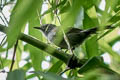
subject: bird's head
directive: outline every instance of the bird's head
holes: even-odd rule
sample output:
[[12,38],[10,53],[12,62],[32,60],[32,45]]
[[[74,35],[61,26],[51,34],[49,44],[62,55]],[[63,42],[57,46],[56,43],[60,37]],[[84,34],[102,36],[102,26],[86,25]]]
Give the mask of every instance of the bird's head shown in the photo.
[[56,25],[52,24],[44,24],[39,27],[34,27],[35,29],[39,29],[40,30],[47,36],[49,33],[50,32],[55,28],[56,28]]

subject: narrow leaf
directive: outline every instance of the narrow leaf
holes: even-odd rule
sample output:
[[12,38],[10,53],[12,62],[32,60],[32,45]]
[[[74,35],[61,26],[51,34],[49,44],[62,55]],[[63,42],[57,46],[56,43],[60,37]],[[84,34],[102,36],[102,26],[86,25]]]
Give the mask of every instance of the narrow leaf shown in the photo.
[[37,10],[39,5],[40,6],[42,2],[43,1],[38,0],[34,1],[35,0],[18,0],[13,10],[10,18],[9,27],[7,28],[9,28],[7,33],[8,39],[7,37],[8,43],[8,48],[12,47],[16,41],[17,40],[22,28],[26,23],[28,19],[32,17],[32,16]]

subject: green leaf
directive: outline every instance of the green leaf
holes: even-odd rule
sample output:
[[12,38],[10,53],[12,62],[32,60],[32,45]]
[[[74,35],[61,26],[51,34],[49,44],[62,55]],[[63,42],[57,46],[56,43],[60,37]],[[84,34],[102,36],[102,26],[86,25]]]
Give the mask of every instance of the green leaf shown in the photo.
[[[86,40],[85,44],[86,54],[88,58],[94,57],[95,56],[99,56],[98,48],[98,44],[96,40],[97,40],[97,35],[95,35]],[[86,12],[88,13],[85,13],[85,17],[83,23],[84,23],[84,27],[85,29],[95,27],[97,27],[98,23],[97,17],[96,14],[95,8],[94,7],[90,9]],[[91,13],[92,11],[92,15]]]
[[[37,48],[33,46],[29,45],[28,48],[29,46],[30,55],[32,62],[32,64],[35,70],[43,70],[41,68],[41,64],[44,59],[45,55],[43,53],[43,51],[42,51]],[[40,40],[42,40],[42,33],[39,31],[33,28],[33,27],[38,26],[40,26],[40,23],[37,12],[30,18],[32,19],[29,19],[29,34]],[[40,9],[39,8],[39,10],[40,10]]]
[[31,72],[37,75],[39,75],[44,76],[42,77],[46,80],[70,80],[72,79],[68,79],[62,78],[62,77],[50,72],[44,73],[40,71],[35,71],[37,72]]
[[[0,52],[2,52],[6,51],[6,49],[4,49],[4,48],[0,46]],[[2,53],[0,53],[0,54],[1,54]]]
[[12,47],[15,43],[18,38],[20,33],[23,26],[25,26],[25,25],[29,18],[30,19],[32,16],[42,4],[41,5],[42,1],[40,0],[35,0],[37,1],[31,0],[18,0],[12,12],[10,19],[8,30],[7,34],[8,38],[7,37],[8,43],[8,48]]
[[81,2],[86,10],[87,9],[88,9],[96,5],[98,6],[101,0],[81,0]]
[[106,11],[110,10],[108,9],[111,8],[110,13],[112,13],[112,10],[116,9],[119,2],[119,0],[114,0],[116,1],[110,0],[106,0],[106,6],[105,11]]
[[113,16],[109,19],[109,24],[113,24],[119,21],[120,19],[120,11],[118,12]]
[[59,5],[53,6],[46,11],[42,14],[40,15],[43,16],[47,14],[50,13],[54,10],[58,8],[63,6],[66,2],[66,0],[62,1],[58,4]]
[[120,10],[120,1],[118,0],[116,1],[118,1],[116,5],[115,6],[114,11],[117,12]]
[[21,57],[23,50],[23,45],[21,41],[19,41],[18,44],[16,52],[16,57],[15,66],[16,64],[18,69],[19,67],[19,62],[21,61]]
[[[118,35],[119,28],[115,28],[114,30],[109,30],[108,33],[110,34],[107,34],[103,37],[101,39],[108,43],[110,43],[114,41],[114,40],[119,38],[119,33]],[[103,35],[104,35],[104,34],[103,33]]]
[[113,30],[108,30],[108,31],[98,37],[97,40],[101,39],[102,38],[111,32]]
[[[110,71],[103,68],[98,68],[93,70],[92,70],[86,73],[84,73],[84,78],[83,76],[80,80],[119,80],[119,75],[117,75],[111,72]],[[74,80],[78,80],[80,79],[78,78]]]
[[78,72],[81,73],[83,73],[96,68],[101,67],[101,64],[102,62],[100,57],[93,57],[91,58],[80,68]]
[[26,71],[30,69],[32,66],[30,62],[28,62],[21,68]]
[[88,58],[94,57],[95,56],[99,56],[100,55],[98,51],[98,45],[96,40],[97,38],[96,34],[95,36],[94,36],[87,40],[85,44],[86,48],[86,53]]
[[20,69],[13,71],[14,72],[9,72],[7,78],[7,80],[25,80],[25,74],[23,70],[18,70]]
[[107,66],[109,65],[104,64],[102,57],[98,57],[100,56],[96,57],[93,57],[88,60],[79,70],[78,72],[79,74],[89,72],[87,71],[91,71],[95,69],[101,68],[102,70],[102,68],[112,73],[115,73],[116,75],[116,72],[112,70]]
[[11,60],[6,60],[8,59],[2,58],[0,55],[0,69],[2,69],[6,66],[10,66],[11,64]]
[[42,51],[38,49],[37,48],[30,45],[29,44],[30,57],[32,61],[32,65],[35,70],[41,70],[41,65],[42,61],[44,58],[43,54],[44,55],[43,53],[42,55]]
[[71,7],[68,1],[67,0],[66,4],[65,4],[58,9],[60,9],[60,13],[59,14],[65,13],[65,12],[69,11],[70,7]]
[[60,69],[63,63],[62,61],[58,61],[47,71],[50,72],[57,73]]
[[[25,78],[28,80],[37,76],[34,74],[30,74],[32,75],[29,75]],[[43,78],[43,80],[44,80],[44,79]]]
[[114,57],[115,60],[120,61],[120,56],[117,52],[113,51],[111,46],[103,39],[100,39],[98,43],[99,43],[99,45],[102,49],[102,50],[107,52],[113,57]]
[[[68,28],[74,25],[76,20],[77,20],[77,18],[79,14],[81,7],[81,5],[80,0],[74,0],[70,9],[69,11],[68,9],[68,12],[64,14],[62,14],[61,19],[61,29],[65,30],[66,33],[68,29]],[[59,30],[57,34],[56,39],[54,41],[55,44],[59,44],[60,40],[61,41],[63,34],[62,35],[62,30]],[[61,37],[60,38],[60,36],[61,36]]]

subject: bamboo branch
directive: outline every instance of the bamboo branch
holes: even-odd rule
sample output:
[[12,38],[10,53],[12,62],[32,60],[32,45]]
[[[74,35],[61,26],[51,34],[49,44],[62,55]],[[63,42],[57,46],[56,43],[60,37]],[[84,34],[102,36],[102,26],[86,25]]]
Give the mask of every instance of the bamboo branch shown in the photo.
[[[19,39],[32,45],[42,50],[55,57],[59,59],[67,64],[67,63],[69,60],[71,56],[72,55],[69,55],[65,53],[62,51],[60,51],[54,48],[47,44],[40,41],[36,39],[31,36],[27,35],[23,33],[21,33],[19,37]],[[0,24],[0,31],[6,34],[7,30],[7,27]]]

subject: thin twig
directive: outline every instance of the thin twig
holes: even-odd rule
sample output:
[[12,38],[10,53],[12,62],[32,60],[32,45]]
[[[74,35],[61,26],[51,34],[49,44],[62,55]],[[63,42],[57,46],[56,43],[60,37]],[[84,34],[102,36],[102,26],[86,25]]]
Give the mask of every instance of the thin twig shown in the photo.
[[[70,45],[69,41],[66,35],[63,30],[62,28],[62,31],[64,35],[64,39],[68,46],[69,51],[70,49],[71,54],[73,54],[73,52]],[[56,8],[55,13],[58,20],[61,26],[61,22],[59,17],[57,13],[58,11],[58,9]],[[56,7],[58,5],[59,0],[56,1]]]
[[6,24],[2,17],[0,16],[1,19],[5,25],[6,27]]
[[39,18],[40,24],[42,24],[41,19],[41,17],[39,13],[39,10],[37,10],[38,20]]
[[6,36],[5,35],[0,44],[0,46],[2,46],[4,39],[5,41]]
[[[71,54],[73,54],[73,52],[70,45],[69,41],[65,33],[64,32],[63,28],[62,31],[64,35],[64,39],[68,46],[69,51],[70,49]],[[56,16],[60,24],[61,24],[61,22],[59,17],[56,12]]]
[[61,22],[59,17],[56,13],[56,16],[61,26]]
[[7,40],[5,40],[2,44],[1,46],[4,46],[7,42]]
[[69,67],[67,68],[58,75],[62,76],[61,75],[71,69]]
[[5,16],[1,10],[1,13],[6,21],[7,25],[8,24],[10,23],[8,22],[6,17]]
[[10,70],[11,72],[15,61],[13,60],[15,60],[15,56],[18,43],[18,39],[14,47],[14,50],[12,59],[11,68],[10,66]]
[[7,59],[8,55],[8,48],[6,51],[5,61]]
[[0,57],[0,68],[3,68],[4,67],[3,62],[1,56]]

